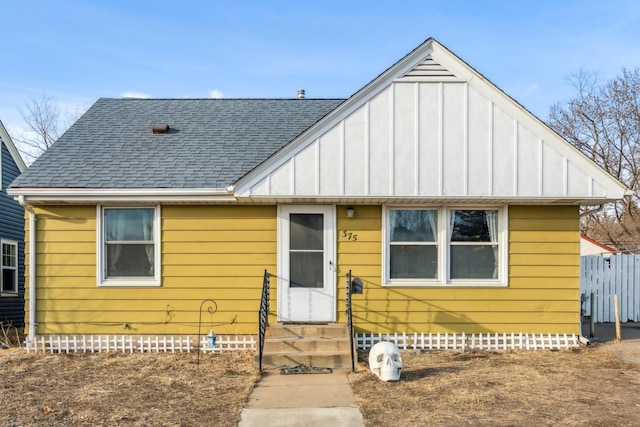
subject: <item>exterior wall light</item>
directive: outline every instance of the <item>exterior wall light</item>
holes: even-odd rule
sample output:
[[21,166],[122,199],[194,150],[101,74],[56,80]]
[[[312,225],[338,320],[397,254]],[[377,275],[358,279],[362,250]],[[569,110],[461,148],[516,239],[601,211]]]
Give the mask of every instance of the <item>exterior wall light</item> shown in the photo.
[[353,218],[354,216],[355,211],[353,207],[348,207],[347,206],[346,211],[347,218]]

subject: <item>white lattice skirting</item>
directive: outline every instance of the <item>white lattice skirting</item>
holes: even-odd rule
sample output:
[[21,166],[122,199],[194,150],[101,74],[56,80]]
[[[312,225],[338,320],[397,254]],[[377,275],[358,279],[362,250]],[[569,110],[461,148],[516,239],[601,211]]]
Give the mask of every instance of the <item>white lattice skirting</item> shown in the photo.
[[578,335],[556,334],[537,334],[493,333],[468,335],[464,333],[458,334],[448,334],[416,333],[408,335],[395,333],[396,334],[356,334],[356,346],[360,349],[368,349],[378,342],[383,341],[393,342],[402,350],[456,350],[460,351],[483,350],[559,350],[580,347]]
[[[82,335],[78,336],[72,335],[49,335],[45,336],[38,336],[32,341],[26,340],[26,351],[40,351],[68,353],[77,352],[102,352],[117,351],[125,353],[143,352],[190,352],[198,350],[198,338],[193,336],[138,336],[124,335],[104,336]],[[201,337],[199,344],[199,351],[210,352],[245,351],[256,349],[255,336],[227,336],[221,335],[216,337],[216,346],[209,346],[206,336]]]
[[[199,350],[206,352],[253,351],[257,348],[256,337],[251,335],[217,336],[215,347],[208,344],[206,335],[199,338],[192,336],[142,336],[120,335],[107,336],[81,335],[44,335],[36,337],[33,341],[26,341],[26,351],[39,351],[67,353],[80,352],[88,352],[92,353],[116,351],[126,353],[143,352],[190,352]],[[406,334],[355,334],[355,344],[358,349],[367,350],[380,341],[394,342],[400,350],[453,350],[462,351],[485,350],[559,350],[579,347],[579,336],[563,334],[530,334],[516,333],[470,334],[426,334],[422,333]]]

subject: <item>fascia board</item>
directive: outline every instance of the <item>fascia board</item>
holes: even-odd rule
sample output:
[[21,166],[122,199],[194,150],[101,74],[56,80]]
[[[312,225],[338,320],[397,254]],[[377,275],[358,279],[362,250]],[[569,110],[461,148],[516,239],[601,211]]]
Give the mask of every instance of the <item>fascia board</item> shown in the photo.
[[8,194],[15,197],[23,197],[30,202],[52,202],[56,201],[65,202],[91,202],[114,201],[131,202],[135,201],[144,202],[157,202],[161,201],[172,202],[231,201],[236,200],[228,189],[215,188],[177,189],[101,189],[42,188],[18,188],[8,188]]

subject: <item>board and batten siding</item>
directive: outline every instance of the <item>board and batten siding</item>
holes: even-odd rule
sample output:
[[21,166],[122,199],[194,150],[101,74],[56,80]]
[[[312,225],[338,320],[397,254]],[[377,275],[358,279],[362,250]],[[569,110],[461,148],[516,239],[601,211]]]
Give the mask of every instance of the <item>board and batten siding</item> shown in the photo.
[[514,109],[513,104],[469,82],[454,81],[440,82],[418,81],[408,82],[401,79],[394,82],[358,107],[344,113],[331,127],[309,136],[262,176],[237,188],[239,197],[296,196],[351,197],[365,204],[367,197],[394,198],[428,197],[478,199],[487,197],[508,198],[565,198],[572,199],[604,197],[620,188],[593,178],[601,174],[596,165],[578,155],[569,145],[530,116]]
[[18,327],[22,327],[24,320],[24,211],[20,204],[7,194],[7,188],[20,173],[19,169],[5,144],[0,140],[1,183],[0,194],[0,238],[18,242],[18,295],[6,294],[0,296],[0,322]]
[[[37,208],[37,334],[153,334],[170,335],[198,333],[199,308],[203,299],[215,300],[218,308],[212,317],[205,310],[202,315],[202,328],[206,334],[212,325],[217,334],[255,334],[264,269],[276,272],[276,206],[243,207],[221,206],[176,206],[164,205],[162,209],[161,251],[162,285],[158,287],[98,287],[96,280],[96,206],[43,206]],[[275,292],[272,292],[272,307],[276,307]]]
[[[357,206],[355,219],[338,218],[338,249],[339,275],[343,278],[349,269],[364,281],[364,294],[353,296],[353,320],[357,333],[429,332],[454,333],[556,333],[579,334],[579,215],[577,206],[509,206],[509,287],[381,287],[381,206]],[[341,285],[338,309],[339,322],[344,311],[344,285]],[[356,241],[347,237],[350,233],[358,236]]]

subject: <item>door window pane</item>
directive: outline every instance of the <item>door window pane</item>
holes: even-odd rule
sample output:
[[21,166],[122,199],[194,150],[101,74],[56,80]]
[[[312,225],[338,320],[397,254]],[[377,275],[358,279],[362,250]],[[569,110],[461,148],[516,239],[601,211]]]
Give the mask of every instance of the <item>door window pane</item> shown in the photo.
[[295,288],[323,288],[324,259],[323,252],[290,252],[290,287]]
[[322,214],[290,214],[290,250],[323,250],[323,233],[324,227]]

